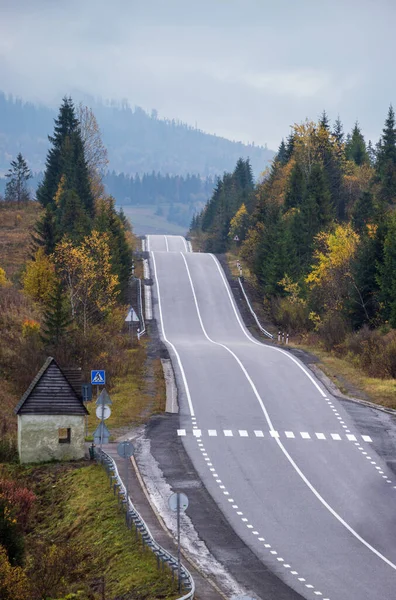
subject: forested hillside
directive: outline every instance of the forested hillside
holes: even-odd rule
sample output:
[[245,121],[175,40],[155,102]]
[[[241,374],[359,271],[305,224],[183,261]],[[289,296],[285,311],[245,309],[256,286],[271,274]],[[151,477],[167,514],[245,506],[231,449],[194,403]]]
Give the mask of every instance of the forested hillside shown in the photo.
[[205,208],[192,222],[191,233],[203,249],[221,253],[236,248],[249,270],[273,321],[293,332],[316,331],[326,347],[355,354],[369,373],[384,376],[396,376],[396,191],[396,134],[394,110],[390,107],[379,142],[375,148],[365,140],[358,123],[346,136],[339,118],[332,127],[325,112],[318,123],[307,121],[294,127],[286,142],[282,141],[276,157],[262,182],[254,187],[248,162],[239,161],[233,173],[225,174]]
[[[131,175],[149,173],[153,171],[173,175],[199,174],[203,177],[220,174],[231,168],[239,156],[250,157],[254,172],[260,173],[275,153],[265,148],[252,145],[246,145],[205,133],[179,121],[158,118],[155,109],[149,114],[139,107],[132,108],[125,102],[121,103],[111,102],[106,104],[90,99],[83,101],[94,110],[108,153],[110,169]],[[33,172],[44,171],[45,158],[48,147],[47,132],[51,130],[56,113],[53,109],[28,103],[7,96],[0,92],[0,174],[7,170],[10,160],[21,150]]]

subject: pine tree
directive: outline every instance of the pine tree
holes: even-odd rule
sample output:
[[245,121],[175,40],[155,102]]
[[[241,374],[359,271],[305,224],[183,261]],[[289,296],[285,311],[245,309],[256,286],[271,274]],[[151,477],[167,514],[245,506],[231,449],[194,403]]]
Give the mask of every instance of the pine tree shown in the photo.
[[30,198],[30,193],[27,186],[28,180],[32,178],[32,174],[26,162],[21,153],[18,153],[16,160],[11,161],[11,166],[6,176],[8,180],[5,191],[5,200],[19,203],[28,201]]
[[288,189],[285,196],[285,211],[291,208],[300,206],[302,202],[306,187],[304,174],[300,165],[297,161],[293,168],[290,176]]
[[330,122],[327,114],[325,110],[323,110],[322,114],[319,120],[319,126],[324,129],[328,131],[330,131]]
[[57,214],[58,230],[62,232],[62,236],[66,234],[72,240],[78,244],[84,237],[90,233],[91,227],[91,221],[77,193],[72,189],[66,189],[60,194]]
[[336,139],[336,140],[339,145],[343,144],[344,140],[344,135],[343,126],[339,116],[339,114],[334,124],[333,135]]
[[71,98],[64,98],[59,112],[59,116],[55,121],[54,134],[48,138],[52,145],[47,155],[46,168],[43,181],[37,191],[37,198],[43,206],[54,206],[55,198],[61,179],[65,175],[67,188],[75,191],[80,199],[82,205],[91,219],[94,214],[94,200],[90,185],[89,172],[84,153],[84,147],[78,121],[75,114],[75,109]]
[[292,156],[294,150],[295,138],[294,134],[292,131],[288,136],[286,144],[285,160],[286,164],[290,159]]
[[358,166],[369,163],[369,158],[364,138],[362,133],[359,127],[358,122],[356,122],[352,131],[352,134],[345,147],[345,152],[347,160],[354,161]]
[[60,239],[58,227],[55,215],[52,207],[48,204],[43,215],[37,222],[32,233],[33,251],[35,251],[40,247],[44,247],[46,254],[51,254],[54,252],[56,245]]
[[312,168],[308,183],[301,207],[300,219],[301,219],[302,230],[301,234],[304,241],[305,253],[303,262],[307,263],[312,253],[314,236],[320,231],[326,229],[330,224],[334,217],[334,209],[331,201],[331,197],[322,167],[316,162]]
[[279,146],[278,151],[275,158],[281,165],[285,165],[287,162],[287,152],[285,143],[283,137]]
[[383,262],[378,267],[377,281],[380,289],[379,293],[383,306],[383,315],[386,320],[389,320],[392,327],[396,328],[396,216],[393,214],[389,220],[387,233],[384,240],[383,251]]
[[39,187],[36,196],[38,201],[45,207],[54,203],[54,199],[63,171],[63,162],[62,151],[66,138],[71,138],[78,127],[78,122],[76,117],[73,103],[71,98],[64,97],[59,112],[59,116],[55,121],[54,132],[53,136],[47,136],[52,146],[47,155],[45,175],[43,181]]
[[382,201],[387,204],[392,203],[396,201],[396,138],[395,117],[393,107],[390,105],[382,136],[377,147],[377,159],[376,164],[377,178],[381,185],[381,189],[380,196]]
[[111,197],[102,200],[98,213],[95,220],[95,230],[103,233],[107,233],[109,237],[108,241],[111,253],[111,259],[112,273],[118,277],[118,288],[123,302],[127,302],[128,289],[132,266],[132,252],[127,240],[126,234],[129,224],[126,227],[123,222],[125,215],[116,214],[115,205],[115,200]]
[[370,164],[373,167],[375,167],[376,163],[376,151],[371,141],[370,139],[367,145],[367,152]]
[[57,348],[62,341],[67,333],[68,328],[71,324],[70,309],[67,304],[63,289],[62,283],[58,281],[53,292],[50,296],[47,306],[44,312],[44,323],[42,331],[42,340],[46,346]]
[[371,191],[363,192],[353,208],[352,215],[352,223],[355,230],[361,233],[366,231],[366,227],[368,223],[373,222],[375,214],[375,209],[373,195]]

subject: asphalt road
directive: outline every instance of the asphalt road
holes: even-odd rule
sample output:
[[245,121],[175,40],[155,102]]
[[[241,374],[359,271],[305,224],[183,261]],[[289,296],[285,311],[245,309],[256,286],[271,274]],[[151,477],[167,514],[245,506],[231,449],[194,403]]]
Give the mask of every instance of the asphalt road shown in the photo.
[[208,491],[236,533],[252,550],[258,558],[290,587],[307,599],[318,598],[333,600],[395,600],[396,594],[396,477],[374,450],[375,440],[357,428],[339,401],[328,393],[307,368],[294,357],[277,348],[261,344],[252,338],[243,325],[220,265],[212,255],[189,253],[184,239],[177,236],[147,236],[155,282],[155,311],[174,364],[179,387],[180,423],[178,433],[195,468]]

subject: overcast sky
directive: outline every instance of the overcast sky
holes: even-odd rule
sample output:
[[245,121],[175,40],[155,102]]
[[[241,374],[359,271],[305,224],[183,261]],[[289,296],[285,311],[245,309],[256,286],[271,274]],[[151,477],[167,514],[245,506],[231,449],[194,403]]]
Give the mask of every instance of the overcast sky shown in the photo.
[[315,120],[325,107],[332,120],[339,114],[347,130],[358,119],[366,137],[376,141],[381,131],[389,104],[396,104],[395,55],[396,0],[66,0],[0,0],[0,89],[28,99],[57,105],[63,95],[77,90],[105,98],[126,99],[149,110],[156,107],[160,116],[181,119],[204,130],[238,140],[255,142],[276,149],[282,137],[287,136],[291,125],[308,117]]

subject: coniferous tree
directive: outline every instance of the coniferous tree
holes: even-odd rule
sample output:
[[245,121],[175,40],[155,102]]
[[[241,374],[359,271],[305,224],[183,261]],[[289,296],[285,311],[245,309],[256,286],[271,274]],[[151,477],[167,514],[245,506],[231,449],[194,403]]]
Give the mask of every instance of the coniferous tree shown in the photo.
[[343,144],[344,140],[344,135],[343,126],[339,116],[339,114],[334,124],[333,135],[339,145]]
[[58,226],[54,211],[50,204],[45,209],[43,216],[39,219],[34,227],[32,235],[33,249],[34,251],[41,247],[45,249],[46,254],[51,254],[54,252],[56,244],[60,241],[60,235]]
[[375,215],[375,211],[374,200],[373,195],[371,191],[363,192],[353,208],[352,215],[352,223],[355,230],[361,233],[366,231],[367,224],[372,223],[374,219]]
[[372,167],[375,167],[376,163],[376,151],[370,139],[367,145],[367,152],[369,160],[369,162]]
[[50,296],[47,306],[44,312],[44,323],[41,337],[46,346],[56,348],[63,340],[71,323],[70,312],[64,293],[62,284],[58,280],[53,292]]
[[286,146],[283,137],[279,146],[278,151],[276,155],[276,160],[282,165],[286,164],[287,162],[287,151]]
[[66,138],[71,138],[78,127],[78,121],[75,115],[75,110],[71,98],[65,97],[60,108],[58,117],[55,121],[54,132],[53,136],[47,136],[52,146],[47,155],[45,175],[42,183],[37,190],[37,200],[45,207],[54,204],[54,198],[58,188],[63,172],[64,166],[62,152]]
[[302,229],[301,233],[305,250],[304,262],[308,264],[313,248],[313,241],[315,236],[319,231],[327,229],[334,217],[334,209],[331,202],[331,197],[326,180],[323,169],[320,164],[315,163],[312,168],[308,183],[301,207],[301,221]]
[[396,198],[396,138],[395,117],[393,107],[390,105],[383,133],[378,145],[377,150],[376,170],[378,180],[381,186],[381,190],[380,194],[382,202],[389,204],[395,202]]
[[299,162],[296,162],[292,170],[289,181],[289,185],[286,193],[285,200],[285,211],[291,208],[300,206],[302,202],[306,187],[306,185],[304,173]]
[[26,162],[21,153],[18,153],[16,160],[11,161],[11,166],[6,176],[8,180],[5,190],[5,200],[19,203],[28,201],[30,198],[30,193],[27,186],[28,180],[32,178],[32,174]]
[[383,315],[386,320],[389,320],[392,327],[396,328],[396,216],[393,214],[388,223],[388,227],[383,246],[383,259],[382,263],[378,264],[378,269],[377,280],[379,287],[379,297],[383,304]]
[[355,162],[358,166],[369,163],[369,158],[364,138],[357,121],[352,131],[351,136],[346,145],[345,150],[346,158]]
[[88,169],[84,154],[84,147],[74,106],[71,98],[64,98],[59,112],[59,116],[55,121],[54,132],[53,136],[48,136],[52,146],[47,155],[46,168],[43,181],[37,191],[37,198],[44,207],[51,205],[55,210],[55,196],[62,178],[66,176],[66,184],[69,189],[75,191],[79,197],[83,207],[89,216],[93,218],[94,210],[94,201],[90,186]]
[[289,161],[292,156],[294,148],[295,140],[294,132],[291,132],[288,137],[287,140],[286,145],[285,160],[285,164]]
[[327,114],[325,110],[323,110],[322,114],[319,121],[319,126],[324,129],[328,131],[330,131],[330,122]]

